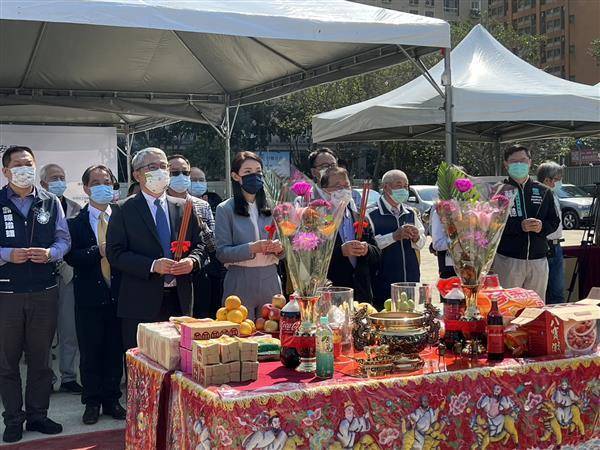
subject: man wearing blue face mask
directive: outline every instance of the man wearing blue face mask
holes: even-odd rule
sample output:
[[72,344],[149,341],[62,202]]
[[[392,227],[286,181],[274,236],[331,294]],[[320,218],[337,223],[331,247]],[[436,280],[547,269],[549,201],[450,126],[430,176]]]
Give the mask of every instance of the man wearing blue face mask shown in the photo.
[[83,189],[89,197],[89,202],[76,217],[68,220],[69,229],[72,239],[71,251],[65,256],[65,260],[74,268],[75,320],[80,350],[80,368],[83,391],[81,399],[86,408],[82,418],[83,424],[93,424],[98,421],[101,406],[104,414],[119,420],[125,420],[125,409],[119,404],[123,353],[120,321],[117,317],[117,304],[120,275],[116,269],[110,266],[106,257],[106,235],[112,211],[110,204],[113,200],[113,173],[104,165],[95,165],[86,169],[82,177]]
[[532,180],[529,176],[531,157],[529,149],[515,144],[504,151],[504,165],[510,177],[503,182],[516,188],[516,194],[497,252],[493,265],[494,270],[498,275],[502,288],[518,287],[536,291],[541,298],[545,299],[549,270],[547,258],[548,248],[547,237],[558,228],[560,221],[557,214],[552,193],[548,187],[539,182]]
[[208,191],[208,187],[205,174],[200,168],[196,167],[192,167],[190,170],[190,179],[191,183],[189,191],[191,195],[195,197],[200,198]]
[[[77,381],[76,364],[76,358],[78,350],[74,313],[73,272],[72,268],[62,260],[58,265],[59,283],[59,305],[57,325],[59,370],[61,375],[60,391],[80,394],[83,390]],[[68,198],[64,194],[67,188],[65,172],[63,168],[56,164],[47,164],[40,169],[40,185],[46,190],[57,196],[62,206],[66,219],[74,218],[82,208],[78,203]],[[56,381],[56,376],[53,372],[53,385]]]
[[[170,179],[169,187],[167,191],[168,195],[184,199],[192,199],[195,214],[198,218],[201,231],[201,240],[205,246],[210,258],[215,260],[214,217],[210,205],[205,201],[189,193],[192,187],[190,163],[183,155],[177,154],[168,156]],[[211,284],[207,274],[207,268],[203,268],[193,274],[194,294],[194,298],[193,313],[194,317],[213,317],[220,305],[215,302],[211,302]]]
[[399,170],[389,170],[382,178],[382,186],[383,194],[374,206],[369,209],[367,215],[374,233],[377,244],[382,252],[381,263],[373,284],[376,304],[378,308],[382,307],[385,300],[390,297],[391,283],[400,282],[420,282],[420,276],[419,261],[417,252],[423,248],[426,240],[424,227],[416,210],[409,207],[405,204],[409,196],[409,183],[406,174]]

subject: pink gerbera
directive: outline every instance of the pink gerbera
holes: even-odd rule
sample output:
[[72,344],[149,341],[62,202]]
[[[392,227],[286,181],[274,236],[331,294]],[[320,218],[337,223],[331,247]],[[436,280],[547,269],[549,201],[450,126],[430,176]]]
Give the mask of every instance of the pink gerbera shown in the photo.
[[311,251],[316,249],[320,243],[320,239],[315,233],[307,232],[300,232],[294,236],[292,243],[293,249],[296,251]]
[[312,193],[312,187],[310,183],[303,181],[298,181],[292,186],[292,190],[296,195],[304,197],[309,197]]
[[474,185],[473,184],[468,178],[464,178],[460,179],[457,179],[454,184],[457,190],[462,193],[466,193],[472,189]]

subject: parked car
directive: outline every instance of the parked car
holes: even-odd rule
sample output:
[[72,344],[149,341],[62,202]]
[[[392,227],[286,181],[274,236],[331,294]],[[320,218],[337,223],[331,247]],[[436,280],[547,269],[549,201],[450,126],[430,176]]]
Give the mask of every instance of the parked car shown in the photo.
[[578,187],[587,193],[591,196],[592,196],[595,194],[596,190],[596,184],[588,184],[579,186]]
[[438,187],[434,185],[411,185],[409,189],[409,197],[407,203],[408,205],[413,207],[419,211],[422,216],[430,209],[439,198],[438,191]]
[[[381,196],[381,194],[377,191],[373,189],[370,189],[369,192],[368,200],[367,204],[368,206],[377,202]],[[360,197],[362,194],[362,188],[353,188],[354,194],[353,196],[355,199]],[[361,205],[357,205],[358,208]]]
[[563,184],[560,188],[555,191],[558,197],[561,209],[563,227],[566,231],[576,229],[586,222],[590,220],[590,214],[592,201],[592,197],[588,193],[576,186],[571,184]]

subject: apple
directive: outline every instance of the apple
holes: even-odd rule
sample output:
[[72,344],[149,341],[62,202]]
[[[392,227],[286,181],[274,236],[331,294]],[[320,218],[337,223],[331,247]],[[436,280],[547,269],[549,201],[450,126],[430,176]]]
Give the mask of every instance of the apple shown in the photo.
[[269,314],[273,307],[273,305],[269,303],[268,303],[264,305],[263,304],[261,311],[261,315],[265,320],[269,319]]
[[281,309],[285,306],[286,302],[286,298],[281,294],[275,294],[272,298],[272,305],[277,308]]
[[261,318],[257,318],[255,322],[255,326],[257,330],[263,330],[264,328],[265,322],[266,322],[264,318],[260,317]]
[[273,307],[269,313],[269,319],[275,321],[279,322],[280,318],[280,309],[275,307]]
[[271,320],[267,320],[264,325],[264,331],[270,333],[274,333],[278,331],[279,327],[279,326],[278,322]]

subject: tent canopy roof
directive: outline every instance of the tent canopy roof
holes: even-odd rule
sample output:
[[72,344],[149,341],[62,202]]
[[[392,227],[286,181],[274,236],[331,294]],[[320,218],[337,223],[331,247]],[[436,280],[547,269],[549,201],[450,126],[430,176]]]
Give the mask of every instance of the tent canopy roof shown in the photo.
[[407,57],[399,46],[412,55],[421,55],[451,44],[449,25],[442,20],[403,13],[340,0],[226,0],[24,0],[1,2],[0,15],[0,122],[19,115],[24,105],[43,106],[35,115],[44,115],[48,107],[60,107],[65,116],[74,108],[119,115],[119,120],[184,120],[222,124],[225,107],[266,100],[314,85],[366,72],[400,62]]
[[[565,135],[586,135],[600,132],[600,89],[555,77],[523,61],[495,40],[483,26],[477,25],[451,53],[453,112],[453,121],[456,125],[456,135],[459,140],[507,142],[522,139],[533,139]],[[444,140],[444,100],[423,75],[401,87],[375,98],[339,109],[317,115],[313,119],[313,141],[318,142],[397,140]],[[442,60],[429,71],[440,88],[444,64]]]

